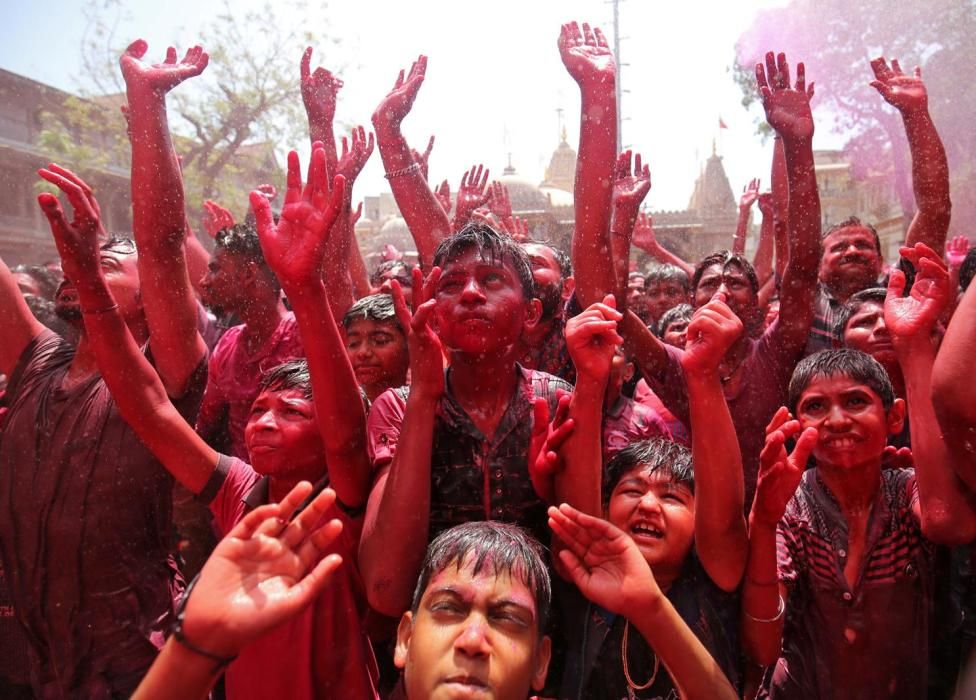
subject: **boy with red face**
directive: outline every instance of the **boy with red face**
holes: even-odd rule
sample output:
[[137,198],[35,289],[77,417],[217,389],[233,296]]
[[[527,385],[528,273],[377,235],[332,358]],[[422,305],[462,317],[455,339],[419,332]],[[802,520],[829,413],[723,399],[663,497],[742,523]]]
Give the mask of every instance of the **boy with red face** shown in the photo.
[[345,335],[346,349],[360,385],[369,401],[374,401],[387,389],[400,387],[406,385],[409,360],[405,335],[396,315],[392,298],[389,294],[374,294],[359,299],[351,306],[342,319]]
[[554,410],[557,389],[570,389],[567,383],[551,375],[522,368],[516,361],[524,332],[537,324],[542,306],[534,297],[532,273],[525,251],[513,239],[475,222],[441,243],[433,258],[434,267],[425,282],[416,270],[413,288],[414,313],[411,319],[397,282],[392,285],[402,327],[409,328],[411,387],[384,393],[371,407],[368,430],[374,474],[359,557],[373,608],[395,618],[409,607],[412,584],[420,568],[426,544],[438,533],[455,524],[486,519],[520,523],[541,538],[545,535],[545,504],[535,495],[528,473],[527,458],[536,398],[545,399]]
[[[884,314],[905,379],[908,412],[913,420],[915,469],[881,469],[887,436],[900,431],[905,417],[905,401],[896,397],[883,367],[874,359],[856,350],[822,351],[800,362],[790,384],[790,411],[782,407],[768,428],[757,493],[750,517],[750,556],[743,593],[743,631],[745,648],[752,658],[763,665],[773,665],[772,698],[821,698],[842,687],[844,697],[889,697],[920,698],[926,696],[933,583],[933,544],[963,544],[976,536],[976,509],[972,495],[952,471],[952,455],[938,428],[931,396],[931,379],[935,350],[928,336],[948,298],[947,273],[939,261],[922,256],[911,296],[902,297],[906,279],[901,271],[893,271]],[[783,444],[795,436],[798,440],[791,454]],[[805,470],[811,454],[816,460],[816,469]]]

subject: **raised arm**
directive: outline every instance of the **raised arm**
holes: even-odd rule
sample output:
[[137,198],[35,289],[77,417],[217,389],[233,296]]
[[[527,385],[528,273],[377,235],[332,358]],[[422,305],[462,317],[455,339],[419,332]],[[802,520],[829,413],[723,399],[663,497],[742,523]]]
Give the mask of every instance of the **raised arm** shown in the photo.
[[758,198],[759,194],[759,179],[755,178],[744,188],[739,204],[739,210],[736,229],[733,239],[732,246],[732,252],[740,255],[744,253],[745,249],[751,208]]
[[197,330],[197,306],[185,263],[184,244],[186,220],[182,179],[170,136],[166,111],[166,93],[181,82],[202,72],[208,63],[208,57],[199,46],[192,47],[179,63],[174,49],[169,47],[165,63],[149,64],[142,61],[148,47],[145,41],[138,40],[127,48],[119,61],[126,84],[132,151],[131,187],[132,191],[133,230],[137,246],[141,294],[154,357],[159,376],[170,395],[181,396],[186,389],[186,384],[206,353],[206,347]]
[[409,112],[425,77],[427,57],[421,55],[413,65],[408,76],[402,70],[393,88],[374,111],[372,118],[379,150],[394,197],[414,239],[422,266],[426,269],[432,264],[433,255],[439,242],[451,232],[451,223],[428,184],[420,163],[414,161],[411,150],[401,132],[401,123]]
[[345,181],[341,175],[336,176],[330,192],[324,147],[317,143],[312,153],[306,185],[303,190],[298,155],[294,151],[288,154],[288,188],[279,222],[275,224],[268,201],[258,192],[251,192],[251,202],[265,259],[278,278],[292,305],[308,361],[316,416],[325,448],[330,484],[343,504],[356,508],[366,503],[370,467],[366,456],[365,411],[353,370],[344,347],[343,339],[332,314],[325,284],[322,280],[323,258],[345,199]]
[[640,213],[635,224],[632,242],[634,246],[645,252],[658,261],[662,263],[674,265],[684,271],[691,280],[694,272],[694,267],[661,245],[656,238],[653,227],[653,220],[650,214]]
[[558,551],[561,563],[583,595],[601,607],[627,618],[659,657],[673,681],[681,697],[731,700],[738,697],[719,665],[680,616],[657,584],[649,566],[631,538],[609,522],[582,513],[565,504],[549,510],[549,525],[564,546]]
[[893,343],[904,375],[909,416],[912,432],[912,449],[919,497],[915,509],[926,537],[940,544],[965,544],[976,538],[976,499],[965,488],[953,469],[949,447],[937,421],[932,399],[932,371],[935,358],[935,348],[932,342],[932,332],[950,297],[947,272],[938,254],[923,244],[918,244],[913,248],[901,248],[901,255],[915,266],[917,275],[909,295],[903,296],[906,284],[905,274],[896,268],[891,272],[885,306],[885,323]]
[[74,210],[73,220],[67,221],[58,201],[52,194],[40,194],[38,201],[50,224],[66,275],[73,281],[77,289],[88,340],[100,372],[122,416],[142,441],[176,479],[192,492],[199,493],[205,486],[218,461],[218,455],[193,429],[179,413],[170,400],[159,376],[132,337],[108,288],[105,277],[114,273],[114,261],[101,259],[99,248],[97,215],[89,203],[90,191],[76,176],[68,177],[62,171],[44,170],[40,173],[63,190]]
[[927,95],[920,68],[916,67],[913,75],[904,75],[897,60],[892,60],[890,67],[882,56],[870,62],[876,79],[871,83],[886,101],[901,113],[912,159],[912,179],[917,211],[908,230],[906,245],[912,247],[917,243],[924,243],[934,250],[941,251],[946,241],[951,213],[949,171],[945,149],[929,113]]
[[626,150],[618,158],[614,175],[613,196],[612,201],[613,211],[610,240],[615,284],[612,290],[616,298],[626,298],[629,271],[630,249],[641,204],[652,186],[648,166],[642,163],[640,154],[634,154],[633,170],[631,170],[631,150]]
[[757,82],[768,122],[783,141],[789,192],[789,259],[784,272],[780,293],[780,322],[776,325],[784,350],[791,355],[799,353],[806,344],[814,313],[814,306],[820,257],[820,202],[814,167],[812,144],[814,126],[810,105],[814,90],[814,84],[806,85],[804,63],[797,63],[795,87],[791,87],[789,66],[783,53],[776,56],[770,51],[766,56],[766,65],[756,64]]
[[300,82],[302,97],[309,125],[309,133],[312,144],[322,143],[325,149],[328,172],[335,173],[338,159],[334,130],[334,118],[337,105],[337,94],[344,84],[341,79],[323,67],[317,67],[313,73],[311,67],[312,47],[307,47],[302,57],[300,65]]
[[789,230],[789,191],[784,144],[782,138],[777,135],[773,142],[773,156],[771,168],[771,187],[774,203],[774,220],[775,264],[774,270],[780,281],[783,276],[789,256],[788,234]]
[[772,193],[768,192],[759,194],[757,200],[759,209],[762,215],[762,220],[759,240],[753,261],[753,266],[760,284],[764,285],[773,274],[774,240],[774,222],[775,214],[774,197]]
[[707,304],[697,309],[688,327],[686,350],[681,360],[687,382],[695,482],[695,536],[696,548],[703,566],[712,580],[724,591],[737,590],[745,569],[748,550],[748,539],[743,511],[744,505],[744,475],[738,440],[720,380],[718,367],[726,352],[743,332],[742,323],[726,304],[723,294],[718,293]]
[[581,94],[580,139],[574,188],[575,228],[572,244],[572,257],[576,283],[576,293],[582,305],[586,306],[599,301],[614,290],[612,251],[609,240],[612,188],[617,151],[616,114],[616,67],[612,53],[601,30],[584,23],[581,30],[575,21],[562,26],[558,44],[561,57],[566,69],[579,85]]
[[456,197],[455,214],[452,225],[453,231],[458,231],[467,224],[475,210],[487,204],[489,200],[491,192],[488,187],[489,170],[479,164],[464,172]]
[[[398,282],[394,280],[391,284],[396,311],[402,328],[407,329],[411,384],[392,462],[379,467],[369,498],[359,552],[359,562],[371,607],[387,616],[397,617],[408,609],[428,542],[431,495],[431,455],[436,409],[445,387],[441,342],[428,323],[435,305],[434,293],[440,277],[440,268],[434,267],[425,282],[416,268],[413,272],[413,297],[415,311],[411,317]],[[371,411],[370,425],[384,416],[382,402],[390,398],[392,391],[378,398]]]

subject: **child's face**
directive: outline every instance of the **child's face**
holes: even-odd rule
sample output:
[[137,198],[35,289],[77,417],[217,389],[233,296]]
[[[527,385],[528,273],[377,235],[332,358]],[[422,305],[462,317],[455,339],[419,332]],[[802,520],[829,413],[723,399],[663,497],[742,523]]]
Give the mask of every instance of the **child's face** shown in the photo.
[[679,348],[684,349],[686,343],[689,321],[685,319],[679,319],[668,324],[668,326],[664,331],[662,339],[665,343]]
[[252,466],[255,471],[263,475],[284,476],[291,474],[303,474],[325,467],[324,449],[312,401],[305,398],[303,392],[297,389],[266,389],[260,393],[253,403],[250,415],[245,430],[245,441]]
[[645,283],[645,292],[651,320],[657,322],[666,311],[678,305],[688,301],[688,292],[682,285],[676,282],[663,280],[654,280]]
[[364,318],[352,321],[346,329],[346,349],[358,382],[364,389],[371,400],[388,388],[405,385],[409,359],[405,337],[396,324],[390,321],[376,321]]
[[903,422],[903,403],[899,398],[891,410],[886,411],[879,395],[869,387],[843,374],[817,377],[812,378],[798,400],[796,415],[803,428],[812,427],[819,429],[819,438],[813,454],[819,466],[848,468],[879,463],[889,434],[900,432]]
[[537,323],[540,308],[538,300],[526,300],[518,276],[511,264],[504,260],[491,261],[483,258],[480,250],[472,247],[445,263],[435,294],[436,302],[434,318],[438,335],[449,350],[472,354],[496,353],[512,346],[521,338],[524,327]]
[[656,576],[672,579],[678,575],[690,551],[694,536],[694,494],[686,485],[673,481],[661,469],[654,472],[640,466],[623,475],[611,494],[606,518],[633,539]]
[[897,362],[892,341],[885,324],[883,303],[868,300],[849,319],[844,330],[843,342],[846,347],[862,351],[873,357],[886,366],[890,365],[892,361]]
[[545,680],[550,653],[548,637],[541,640],[534,593],[517,577],[505,572],[496,573],[490,563],[475,576],[469,562],[459,567],[452,563],[431,578],[415,614],[405,613],[398,630],[395,664],[403,670],[407,695],[411,698],[491,698],[495,700],[525,700],[530,687],[540,690]]

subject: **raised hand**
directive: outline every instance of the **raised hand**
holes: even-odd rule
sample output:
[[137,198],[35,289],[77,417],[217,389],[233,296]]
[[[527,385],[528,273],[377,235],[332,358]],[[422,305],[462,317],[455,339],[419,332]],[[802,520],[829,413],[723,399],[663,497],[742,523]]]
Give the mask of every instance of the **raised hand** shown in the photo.
[[715,375],[722,359],[731,345],[742,335],[743,323],[727,305],[724,293],[717,291],[710,301],[696,310],[688,327],[685,351],[681,358],[682,367],[687,374],[701,376]]
[[498,221],[498,228],[518,242],[526,242],[529,237],[529,230],[528,221],[521,217],[512,216],[503,218]]
[[616,347],[622,344],[623,340],[617,331],[617,323],[624,317],[617,309],[613,295],[607,295],[602,302],[595,303],[567,322],[565,331],[567,348],[579,375],[600,381],[605,381],[609,375],[612,362]]
[[455,230],[459,230],[467,223],[475,209],[485,205],[489,196],[488,184],[489,170],[479,164],[464,173],[456,198],[454,225]]
[[892,59],[890,67],[883,57],[878,57],[870,62],[873,71],[876,79],[869,84],[876,89],[886,101],[904,114],[920,111],[927,111],[927,91],[921,76],[921,67],[916,67],[913,75],[905,75],[896,59]]
[[412,314],[408,308],[399,281],[393,279],[390,283],[394,306],[401,328],[407,329],[407,340],[411,379],[411,392],[417,391],[433,398],[439,397],[443,394],[445,386],[443,359],[443,347],[440,340],[429,324],[436,302],[434,296],[440,277],[441,271],[439,267],[434,267],[425,280],[419,268],[415,267],[412,271],[413,281],[412,289],[414,310]]
[[774,197],[772,192],[764,192],[758,194],[757,199],[758,207],[761,213],[764,218],[771,217],[774,215],[775,202]]
[[449,214],[452,208],[451,195],[449,182],[446,178],[435,191],[435,195],[445,214]]
[[[756,491],[750,519],[774,529],[784,514],[787,506],[798,488],[809,458],[818,441],[818,430],[812,427],[802,430],[799,421],[795,420],[786,407],[781,407],[766,428],[766,443],[760,455],[760,466]],[[787,452],[785,445],[786,440],[799,435],[793,453]]]
[[650,253],[658,249],[660,245],[656,238],[653,227],[653,220],[651,215],[642,211],[638,216],[635,224],[633,233],[632,244],[640,249]]
[[964,235],[953,236],[947,243],[946,241],[945,250],[946,254],[945,256],[948,267],[952,269],[958,269],[962,264],[970,248],[969,239]]
[[768,123],[783,139],[810,139],[814,132],[814,124],[810,107],[810,101],[814,94],[814,83],[806,84],[804,63],[798,63],[796,69],[797,73],[795,87],[791,88],[789,67],[784,52],[774,56],[773,52],[768,52],[765,57],[765,68],[762,63],[756,63],[756,74],[757,84]]
[[433,148],[435,139],[435,135],[431,135],[427,146],[423,154],[412,148],[411,149],[411,154],[415,163],[419,164],[421,172],[425,180],[427,180],[429,175],[429,158]]
[[209,56],[199,45],[190,48],[181,61],[177,61],[176,48],[168,47],[164,63],[152,64],[145,63],[141,60],[149,47],[146,41],[139,39],[128,46],[120,59],[121,70],[131,99],[134,93],[147,92],[162,95],[188,78],[200,75],[208,64]]
[[250,202],[255,215],[259,237],[266,261],[276,275],[289,296],[299,295],[311,285],[320,283],[322,266],[328,235],[342,208],[345,194],[345,179],[340,174],[335,177],[330,192],[327,173],[325,150],[321,143],[315,143],[308,170],[308,180],[303,189],[298,154],[292,150],[288,155],[287,190],[278,223],[274,222],[269,201],[260,192],[251,191]]
[[265,184],[261,184],[256,187],[256,191],[260,192],[263,195],[271,202],[275,199],[277,195],[277,191],[273,184],[266,183]]
[[351,148],[347,137],[342,138],[342,150],[338,160],[337,173],[345,178],[347,188],[351,188],[352,184],[361,172],[373,151],[374,145],[374,137],[370,131],[367,141],[366,133],[364,127],[358,126],[351,131]]
[[221,231],[234,225],[235,223],[233,216],[230,211],[210,199],[203,202],[205,213],[204,224],[204,228],[210,237],[213,238]]
[[496,180],[491,183],[489,190],[489,194],[488,205],[492,213],[501,220],[513,217],[513,212],[507,187],[502,183]]
[[65,277],[77,284],[100,274],[99,236],[103,230],[100,222],[98,206],[88,185],[75,174],[51,163],[47,169],[41,169],[37,172],[42,178],[60,188],[65,194],[73,209],[73,219],[69,222],[66,218],[59,201],[53,194],[45,193],[38,194],[38,202],[49,222],[61,260]]
[[567,504],[549,508],[549,525],[563,546],[558,555],[561,564],[579,590],[587,599],[614,613],[625,614],[641,609],[660,598],[662,594],[644,557],[632,539],[609,522],[582,513]]
[[553,479],[565,466],[560,451],[562,447],[574,430],[575,422],[569,415],[571,393],[557,389],[558,404],[554,415],[550,422],[548,403],[546,399],[537,396],[533,401],[533,430],[530,439],[528,458],[529,472],[533,487],[540,499],[548,503],[553,503],[555,499],[555,489]]
[[324,515],[334,503],[335,493],[330,489],[323,490],[308,506],[289,521],[290,517],[310,494],[313,489],[308,482],[300,482],[280,503],[261,506],[245,516],[217,546],[204,566],[185,606],[183,628],[186,638],[194,645],[225,658],[233,657],[248,643],[299,612],[320,593],[342,561],[339,554],[324,555],[341,532],[343,524],[338,520],[323,521]]
[[619,155],[617,159],[613,189],[613,202],[616,207],[624,207],[636,213],[651,187],[651,180],[648,166],[642,163],[640,154],[633,154],[633,169],[631,169],[632,151],[626,150]]
[[949,277],[947,269],[939,256],[925,244],[919,243],[913,248],[901,247],[900,252],[901,256],[911,262],[918,272],[909,296],[903,296],[906,284],[905,273],[897,269],[891,271],[884,308],[885,325],[896,347],[909,341],[921,339],[928,340],[929,334],[950,300]]
[[334,119],[336,108],[338,91],[344,84],[342,80],[323,67],[319,67],[312,73],[310,63],[313,51],[312,47],[307,47],[302,57],[300,65],[300,83],[303,102],[310,122],[326,122],[331,123]]
[[427,56],[420,55],[406,76],[401,70],[393,88],[381,102],[374,112],[372,118],[374,125],[379,129],[381,125],[398,129],[402,121],[407,115],[412,107],[424,79],[427,63]]
[[760,180],[757,178],[753,178],[745,188],[739,202],[740,209],[749,209],[756,202],[759,197],[759,192]]
[[581,31],[576,21],[562,25],[558,42],[558,46],[561,58],[567,70],[581,87],[613,80],[616,74],[616,67],[613,54],[600,28],[591,28],[589,24],[583,22]]

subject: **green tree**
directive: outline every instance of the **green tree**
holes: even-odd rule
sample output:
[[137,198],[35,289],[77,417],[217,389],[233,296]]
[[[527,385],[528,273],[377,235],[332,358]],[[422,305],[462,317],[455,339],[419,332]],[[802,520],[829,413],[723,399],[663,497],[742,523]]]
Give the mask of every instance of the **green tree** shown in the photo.
[[759,99],[755,89],[754,66],[767,50],[786,51],[791,61],[805,61],[807,79],[816,81],[815,113],[821,124],[827,116],[833,130],[847,137],[845,149],[852,162],[855,176],[867,172],[889,173],[908,225],[914,210],[910,158],[901,119],[868,84],[874,78],[868,61],[880,55],[898,59],[905,70],[921,65],[929,96],[929,109],[947,149],[953,190],[953,228],[964,234],[976,211],[976,197],[972,194],[976,131],[971,115],[976,111],[976,92],[968,86],[968,77],[976,60],[976,4],[971,0],[933,0],[923,3],[903,3],[875,0],[851,3],[846,0],[794,0],[784,7],[760,11],[738,41],[732,76],[743,92],[743,105],[748,109]]

